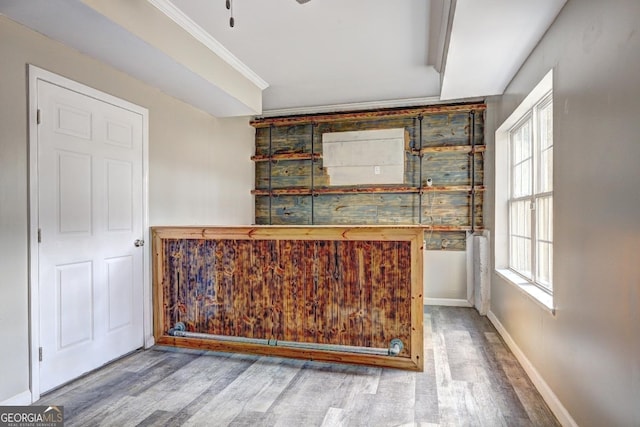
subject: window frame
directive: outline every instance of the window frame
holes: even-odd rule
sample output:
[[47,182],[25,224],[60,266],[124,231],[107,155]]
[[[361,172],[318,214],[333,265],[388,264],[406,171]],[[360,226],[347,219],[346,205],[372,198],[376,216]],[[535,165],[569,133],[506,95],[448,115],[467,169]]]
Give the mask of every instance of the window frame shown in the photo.
[[[509,268],[509,232],[508,199],[510,194],[509,171],[509,131],[533,106],[537,104],[551,91],[553,100],[553,86],[554,70],[550,68],[538,83],[530,87],[530,91],[519,104],[513,107],[495,131],[494,150],[488,150],[489,156],[493,155],[494,172],[492,189],[494,193],[493,225],[493,257],[494,279],[499,284],[510,286],[544,310],[555,316],[555,299],[554,295],[533,284]],[[500,105],[506,108],[511,104],[496,102],[496,109],[488,108],[489,112],[500,113]],[[548,178],[553,180],[553,168],[557,168],[557,163],[552,169]],[[556,281],[553,286],[557,290],[562,284]],[[553,264],[553,254],[549,259]],[[557,113],[551,116],[557,118]],[[549,129],[553,132],[553,126]]]
[[[550,106],[553,114],[553,89],[551,88],[541,96],[536,99],[531,107],[526,109],[512,126],[507,130],[508,140],[507,169],[508,179],[507,202],[507,238],[508,269],[529,283],[537,287],[548,294],[553,295],[553,145],[553,115],[551,117],[551,143],[543,147],[542,122],[542,111]],[[513,204],[527,202],[529,206],[527,213],[529,217],[526,220],[529,236],[516,236],[513,229]],[[528,182],[528,191],[524,194],[513,194],[516,187],[516,168],[530,159]],[[515,158],[515,137],[528,123],[529,152],[527,157]],[[539,210],[543,199],[550,201],[551,206],[550,210],[551,218],[549,226],[545,234],[549,238],[543,239],[539,236],[543,233],[539,228]],[[523,267],[521,259],[514,261],[514,237],[521,239],[528,239],[528,257]],[[550,169],[551,179],[546,188],[542,188],[542,175],[550,171],[543,171],[542,153],[551,151]],[[550,254],[546,274],[540,273],[540,243],[548,245]],[[518,260],[521,265],[515,265]]]

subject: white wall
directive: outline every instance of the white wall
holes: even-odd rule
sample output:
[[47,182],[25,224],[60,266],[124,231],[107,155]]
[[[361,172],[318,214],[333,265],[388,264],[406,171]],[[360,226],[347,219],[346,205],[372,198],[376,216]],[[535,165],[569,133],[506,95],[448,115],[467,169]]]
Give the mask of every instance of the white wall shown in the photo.
[[462,306],[467,305],[467,251],[425,251],[423,260],[424,264],[424,294],[425,304],[432,305],[455,305]]
[[[192,110],[173,108],[156,112],[157,125],[150,132],[152,142],[149,156],[150,168],[150,225],[213,225],[252,224],[254,220],[254,203],[250,192],[254,185],[254,165],[250,158],[254,152],[254,128],[248,125],[248,118],[215,119],[205,114],[194,115]],[[155,133],[163,138],[154,138]],[[181,102],[172,100],[176,105]]]
[[503,97],[491,100],[487,112],[486,141],[489,146],[486,155],[487,196],[486,213],[489,228],[494,230],[493,187],[493,133],[550,68],[554,68],[554,280],[556,315],[544,309],[496,274],[492,274],[491,311],[549,389],[547,395],[556,398],[555,404],[567,411],[563,420],[583,426],[640,426],[640,1],[569,0],[557,19],[508,87]]
[[147,108],[150,113],[149,164],[150,224],[244,224],[253,222],[253,165],[250,159],[254,145],[254,133],[246,118],[217,119],[170,97],[155,89],[109,67],[0,16],[0,147],[0,279],[0,373],[0,403],[22,403],[29,398],[28,262],[27,229],[28,225],[27,160],[27,62]]

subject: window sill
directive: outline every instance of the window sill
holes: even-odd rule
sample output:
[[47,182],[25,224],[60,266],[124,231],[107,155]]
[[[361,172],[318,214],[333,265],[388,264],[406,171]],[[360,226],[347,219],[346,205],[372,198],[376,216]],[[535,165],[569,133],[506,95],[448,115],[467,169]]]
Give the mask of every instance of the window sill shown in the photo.
[[506,269],[496,269],[496,273],[508,282],[512,284],[531,299],[544,309],[551,313],[553,315],[555,315],[555,309],[553,305],[553,296],[538,288],[510,270]]

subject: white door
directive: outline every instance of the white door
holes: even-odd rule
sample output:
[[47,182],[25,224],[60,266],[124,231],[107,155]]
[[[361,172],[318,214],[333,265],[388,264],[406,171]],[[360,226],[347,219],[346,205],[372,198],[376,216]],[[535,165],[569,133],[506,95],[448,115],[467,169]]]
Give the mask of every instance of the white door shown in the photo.
[[44,392],[77,377],[143,345],[143,247],[135,240],[143,238],[142,151],[143,118],[140,114],[38,79],[37,97],[40,120],[38,127],[38,225],[40,232],[38,250],[39,302],[39,337],[42,359],[40,363],[40,391]]

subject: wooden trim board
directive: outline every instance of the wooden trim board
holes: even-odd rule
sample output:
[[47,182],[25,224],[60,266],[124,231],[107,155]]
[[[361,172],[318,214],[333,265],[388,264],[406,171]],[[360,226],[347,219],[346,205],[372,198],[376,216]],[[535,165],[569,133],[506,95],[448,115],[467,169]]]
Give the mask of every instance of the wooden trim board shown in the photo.
[[254,119],[250,123],[254,128],[274,126],[326,123],[333,122],[355,120],[368,120],[381,118],[418,116],[428,114],[447,113],[451,112],[484,111],[487,105],[483,103],[463,103],[459,104],[437,105],[431,105],[419,107],[397,108],[350,112],[323,113],[317,114],[278,117],[258,118]]

